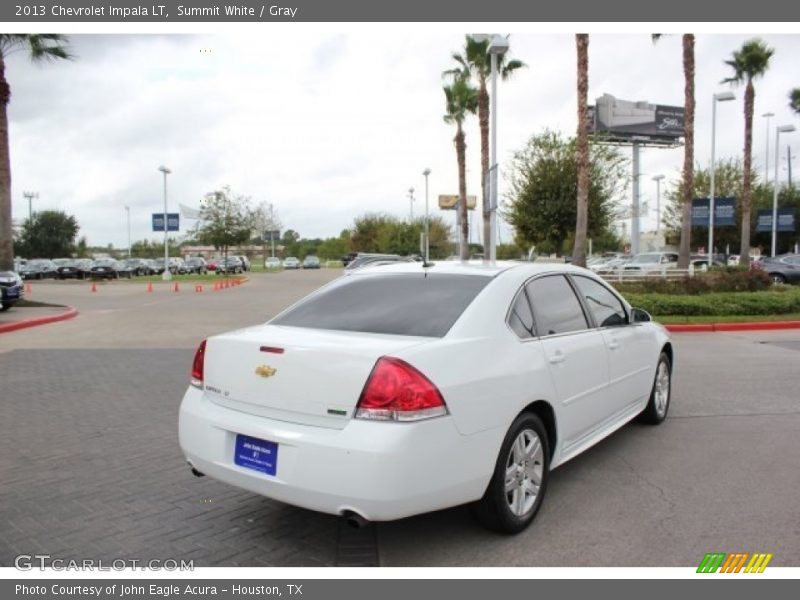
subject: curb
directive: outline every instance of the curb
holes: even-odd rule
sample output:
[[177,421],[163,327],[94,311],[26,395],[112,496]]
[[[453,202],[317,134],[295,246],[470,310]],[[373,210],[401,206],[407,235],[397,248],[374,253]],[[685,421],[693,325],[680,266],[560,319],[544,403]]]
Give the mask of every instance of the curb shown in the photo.
[[67,309],[59,314],[33,318],[0,325],[0,333],[5,333],[27,328],[34,327],[60,321],[68,320],[74,318],[78,313],[78,309],[71,307],[67,307]]
[[668,331],[678,333],[707,332],[726,332],[747,331],[770,330],[800,329],[800,321],[765,321],[763,322],[721,323],[689,324],[668,324],[664,326]]

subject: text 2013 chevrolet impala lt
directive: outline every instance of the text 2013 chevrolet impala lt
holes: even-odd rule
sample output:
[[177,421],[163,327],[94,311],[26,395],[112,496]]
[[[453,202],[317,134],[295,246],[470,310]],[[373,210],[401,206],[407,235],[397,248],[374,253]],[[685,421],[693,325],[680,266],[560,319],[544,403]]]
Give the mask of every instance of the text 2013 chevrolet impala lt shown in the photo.
[[518,533],[532,521],[543,500],[550,472],[636,417],[653,424],[663,421],[669,408],[673,351],[668,334],[643,311],[635,310],[591,271],[565,265],[511,263],[494,265],[400,263],[356,271],[325,286],[262,325],[208,338],[201,344],[194,359],[191,383],[180,406],[180,447],[195,470],[228,483],[299,507],[371,520],[390,520],[474,501],[476,516],[490,528]]

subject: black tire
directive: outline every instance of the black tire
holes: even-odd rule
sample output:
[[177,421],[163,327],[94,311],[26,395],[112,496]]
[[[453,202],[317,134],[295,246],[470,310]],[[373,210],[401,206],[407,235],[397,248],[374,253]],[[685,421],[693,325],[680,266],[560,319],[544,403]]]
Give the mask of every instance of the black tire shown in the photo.
[[[535,517],[543,501],[549,478],[550,450],[549,441],[545,427],[539,417],[532,413],[526,412],[518,416],[509,429],[501,446],[494,472],[483,497],[471,506],[471,510],[476,519],[487,528],[505,534],[516,534],[527,528]],[[534,461],[540,472],[540,484],[533,503],[521,516],[514,513],[509,505],[509,492],[506,492],[506,476],[509,461],[514,461],[512,449],[517,439],[523,432],[536,434],[540,443],[541,456]],[[521,487],[523,481],[517,478]],[[518,471],[517,476],[524,476]],[[510,492],[513,498],[514,492]]]
[[769,275],[771,278],[774,284],[781,285],[785,284],[787,283],[787,279],[783,274],[779,273],[770,273]]
[[[662,352],[659,359],[653,385],[648,403],[637,419],[641,423],[652,425],[658,425],[664,421],[668,413],[671,397],[671,362],[669,357],[666,352]],[[657,395],[659,392],[659,379],[661,372],[662,364],[666,369],[666,381],[667,385],[666,400],[659,401]]]

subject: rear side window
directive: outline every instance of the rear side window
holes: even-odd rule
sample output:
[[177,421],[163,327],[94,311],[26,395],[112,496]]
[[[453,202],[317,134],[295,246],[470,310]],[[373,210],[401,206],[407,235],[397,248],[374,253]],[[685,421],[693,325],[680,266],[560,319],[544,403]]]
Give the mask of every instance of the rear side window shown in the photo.
[[588,324],[579,301],[572,288],[564,276],[558,275],[537,278],[527,284],[526,289],[531,300],[540,336],[559,334],[588,329]]
[[429,337],[443,337],[475,297],[491,280],[488,276],[420,273],[344,277],[305,300],[270,322],[276,325],[358,332]]
[[579,292],[585,300],[587,308],[591,312],[597,326],[602,327],[617,326],[627,324],[627,315],[623,304],[613,293],[600,283],[583,276],[572,276]]
[[534,321],[530,306],[525,290],[523,288],[518,294],[512,306],[508,316],[508,323],[511,329],[516,333],[518,337],[525,339],[535,336],[534,327]]

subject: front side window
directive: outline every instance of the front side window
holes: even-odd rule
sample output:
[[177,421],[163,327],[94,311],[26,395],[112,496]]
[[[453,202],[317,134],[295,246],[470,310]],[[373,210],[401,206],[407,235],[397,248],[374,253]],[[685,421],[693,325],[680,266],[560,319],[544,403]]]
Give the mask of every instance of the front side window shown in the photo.
[[609,290],[603,285],[587,277],[579,276],[574,276],[573,279],[580,294],[583,298],[598,327],[618,326],[627,324],[627,314],[621,301]]
[[542,336],[559,334],[588,329],[588,324],[579,301],[567,279],[562,275],[539,277],[525,286],[532,304],[539,333]]

